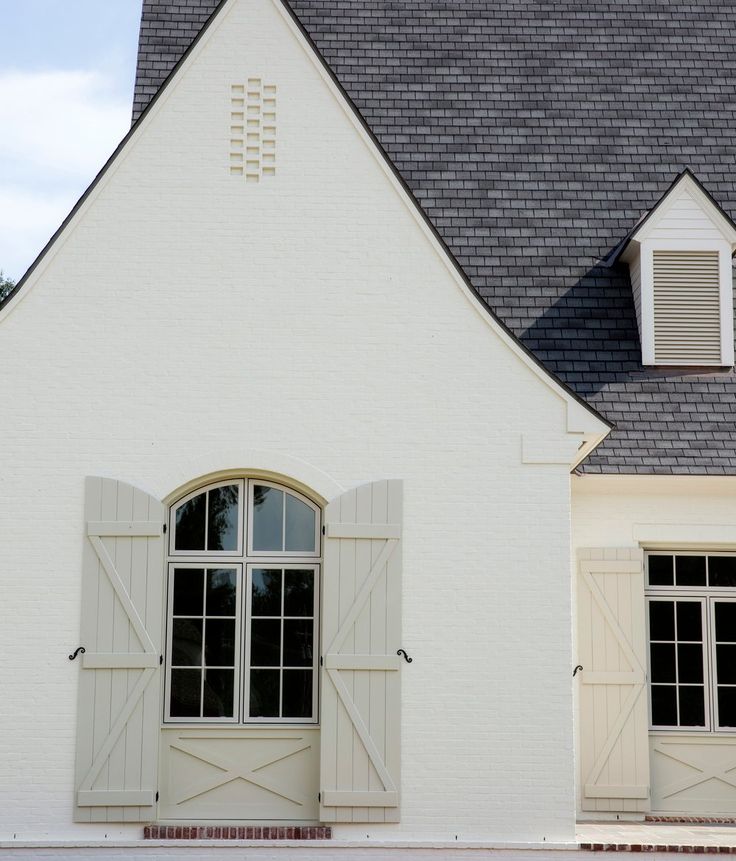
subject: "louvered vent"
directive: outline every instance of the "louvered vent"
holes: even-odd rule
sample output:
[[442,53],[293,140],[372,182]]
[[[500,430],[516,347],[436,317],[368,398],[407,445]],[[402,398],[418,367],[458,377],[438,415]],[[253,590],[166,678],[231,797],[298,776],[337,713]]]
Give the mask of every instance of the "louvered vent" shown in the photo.
[[655,360],[657,364],[682,365],[721,365],[719,255],[717,251],[655,251],[653,257]]

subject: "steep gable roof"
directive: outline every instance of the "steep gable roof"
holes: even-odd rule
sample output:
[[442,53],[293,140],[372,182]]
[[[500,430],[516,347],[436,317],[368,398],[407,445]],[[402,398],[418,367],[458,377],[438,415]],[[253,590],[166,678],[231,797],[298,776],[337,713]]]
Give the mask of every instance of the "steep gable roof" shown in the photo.
[[[476,288],[505,323],[555,373],[617,426],[583,466],[589,472],[692,473],[736,474],[736,378],[733,373],[684,373],[643,368],[627,267],[603,262],[682,170],[690,167],[727,213],[736,213],[736,188],[731,177],[736,147],[732,132],[736,121],[736,52],[729,5],[708,0],[613,0],[596,4],[551,0],[292,0],[292,8]],[[136,116],[217,5],[217,0],[144,1],[136,98]]]

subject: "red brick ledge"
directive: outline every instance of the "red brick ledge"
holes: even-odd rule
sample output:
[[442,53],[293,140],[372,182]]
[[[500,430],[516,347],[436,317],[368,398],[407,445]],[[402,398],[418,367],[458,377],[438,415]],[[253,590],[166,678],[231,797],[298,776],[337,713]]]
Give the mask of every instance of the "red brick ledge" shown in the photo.
[[655,823],[678,823],[701,824],[717,824],[732,825],[736,824],[736,817],[720,816],[667,816],[647,815],[644,822]]
[[144,840],[210,840],[214,839],[233,840],[324,840],[332,838],[332,828],[327,826],[184,826],[150,825],[144,827]]
[[607,843],[582,843],[578,845],[581,850],[596,851],[621,852],[667,852],[689,854],[736,854],[736,845],[732,846],[705,845],[639,844]]

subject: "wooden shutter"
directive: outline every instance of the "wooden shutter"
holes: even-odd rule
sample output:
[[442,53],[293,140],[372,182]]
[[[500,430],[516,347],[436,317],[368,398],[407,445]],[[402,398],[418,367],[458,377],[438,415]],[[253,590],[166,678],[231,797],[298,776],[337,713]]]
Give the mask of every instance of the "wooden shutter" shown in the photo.
[[687,365],[721,365],[720,289],[719,251],[688,251],[654,250],[653,255],[654,320],[655,360],[658,364]]
[[78,701],[75,821],[129,822],[148,821],[156,816],[158,741],[160,730],[160,665],[163,592],[164,588],[163,504],[151,496],[124,483],[105,478],[88,478],[86,484],[81,623],[81,643],[87,651],[81,657]]
[[582,549],[579,556],[578,621],[578,661],[584,668],[579,678],[582,809],[600,811],[645,811],[649,809],[648,714],[646,688],[646,635],[643,566],[643,554],[638,548]]
[[403,659],[396,655],[401,643],[401,560],[402,482],[394,480],[370,483],[344,493],[327,506],[323,592],[321,738],[321,820],[332,822],[398,822],[400,775],[400,673]]

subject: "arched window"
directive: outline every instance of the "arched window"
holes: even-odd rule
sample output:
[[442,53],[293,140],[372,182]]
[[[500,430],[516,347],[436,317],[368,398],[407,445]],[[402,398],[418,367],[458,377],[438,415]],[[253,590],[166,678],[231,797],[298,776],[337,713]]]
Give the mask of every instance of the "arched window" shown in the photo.
[[321,511],[315,503],[293,489],[262,479],[241,479],[218,482],[198,489],[175,503],[170,510],[165,721],[238,723],[317,721],[316,665],[318,637],[319,582],[321,546]]

